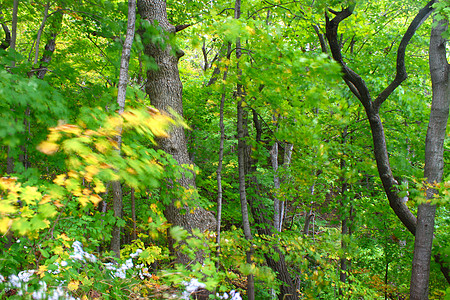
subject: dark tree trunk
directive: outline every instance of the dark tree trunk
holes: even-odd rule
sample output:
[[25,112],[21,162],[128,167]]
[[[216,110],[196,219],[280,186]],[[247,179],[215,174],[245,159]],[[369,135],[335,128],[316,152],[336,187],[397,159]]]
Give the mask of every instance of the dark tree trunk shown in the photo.
[[[341,158],[340,164],[341,176],[340,180],[341,184],[340,198],[341,210],[343,217],[341,214],[341,244],[342,256],[340,259],[340,281],[345,284],[347,281],[348,276],[348,272],[350,261],[346,258],[348,251],[348,244],[346,239],[349,234],[349,227],[348,223],[349,221],[349,217],[347,213],[352,210],[348,208],[348,200],[346,194],[349,185],[343,173],[345,172],[346,162],[344,158]],[[342,136],[342,144],[343,146],[347,143],[348,130],[348,126],[346,126],[343,131]],[[339,295],[342,296],[343,295],[343,291],[340,287],[339,291]]]
[[[158,44],[154,44],[150,41],[146,41],[144,36],[145,54],[153,58],[158,67],[157,69],[151,68],[147,70],[147,76],[146,91],[152,103],[158,110],[168,112],[170,107],[179,115],[183,116],[182,91],[182,84],[179,76],[178,65],[179,58],[183,55],[182,51],[177,51],[176,55],[172,54],[173,49],[169,44],[164,47]],[[174,226],[180,226],[192,233],[192,228],[197,228],[202,231],[209,230],[215,230],[216,221],[213,214],[200,207],[193,208],[183,207],[187,212],[182,214],[181,209],[177,208],[173,203],[176,199],[172,199],[172,203],[166,207],[164,214],[168,221]],[[142,19],[153,25],[159,26],[167,36],[165,40],[169,43],[168,36],[175,34],[175,27],[167,21],[166,4],[165,0],[138,0],[138,11]],[[173,128],[169,137],[160,141],[160,147],[166,152],[172,155],[175,160],[180,164],[192,164],[189,159],[184,128],[180,127]],[[185,188],[196,188],[195,179],[185,176],[178,181],[180,185]],[[187,263],[189,259],[180,253],[177,253],[179,262]]]
[[[253,252],[252,244],[251,242],[252,238],[247,201],[246,186],[246,166],[247,168],[246,159],[246,148],[245,136],[247,121],[242,104],[244,95],[242,86],[239,81],[241,78],[242,72],[239,66],[239,60],[242,55],[240,40],[239,36],[236,40],[236,51],[238,79],[236,95],[237,93],[237,128],[238,150],[239,188],[243,229],[246,241],[250,241],[249,246],[250,247],[246,252],[248,264],[253,264],[252,258]],[[255,292],[254,275],[250,273],[247,277],[247,296],[249,300],[255,300]],[[241,13],[241,0],[235,0],[234,18],[239,20]]]
[[[445,137],[449,111],[449,67],[446,57],[446,40],[442,39],[442,35],[447,28],[447,22],[441,21],[438,25],[432,28],[430,41],[429,56],[429,61],[433,95],[425,146],[425,161],[424,176],[430,186],[426,190],[426,199],[431,201],[438,192],[433,185],[442,181],[444,165],[443,153],[444,149],[443,146]],[[413,261],[410,290],[410,300],[419,300],[428,299],[428,290],[432,244],[433,240],[436,206],[427,202],[419,205],[418,209]]]
[[[406,47],[417,30],[433,11],[432,5],[437,1],[431,0],[419,11],[410,24],[399,45],[397,52],[396,75],[390,84],[373,100],[363,79],[350,68],[346,64],[343,59],[337,31],[340,22],[349,17],[352,13],[354,7],[349,7],[338,12],[329,10],[336,16],[332,19],[326,14],[326,37],[328,41],[333,59],[341,65],[344,80],[354,95],[358,98],[365,109],[371,128],[374,147],[374,153],[380,178],[391,207],[396,215],[410,232],[414,235],[416,234],[417,219],[411,212],[404,201],[399,195],[397,187],[398,183],[393,177],[386,145],[384,131],[379,112],[381,106],[387,98],[407,77],[405,62]],[[438,254],[435,260],[441,264],[441,269],[446,279],[450,283],[449,267]]]
[[[259,186],[257,179],[255,175],[257,168],[257,161],[251,157],[251,145],[245,144],[245,155],[246,175],[251,175],[248,181],[248,185],[254,190],[252,194],[257,196],[250,197],[248,198],[252,214],[257,224],[256,229],[260,236],[272,236],[278,232],[274,227],[274,223],[273,222],[266,212],[268,211],[263,203],[259,199],[258,195],[260,195],[262,190]],[[284,255],[278,246],[274,245],[272,249],[276,254],[277,252],[278,259],[274,259],[272,255],[266,253],[264,256],[269,267],[275,272],[277,279],[281,282],[279,298],[281,300],[293,300],[298,298],[295,283],[290,274],[288,268]],[[256,140],[257,144],[261,144],[262,128],[261,123],[255,110],[253,110],[253,120],[256,131]],[[248,137],[249,135],[247,126],[244,129],[244,136]],[[289,157],[284,163],[289,164]]]

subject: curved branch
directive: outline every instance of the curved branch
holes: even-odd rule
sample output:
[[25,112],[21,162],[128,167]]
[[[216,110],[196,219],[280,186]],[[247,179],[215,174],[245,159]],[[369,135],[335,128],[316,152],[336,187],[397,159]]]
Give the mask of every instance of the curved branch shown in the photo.
[[326,22],[326,30],[325,34],[328,41],[333,59],[341,65],[344,74],[343,78],[353,93],[361,102],[365,108],[365,109],[370,111],[372,103],[370,93],[363,79],[349,67],[347,65],[343,60],[341,49],[341,45],[338,38],[338,27],[340,22],[351,16],[353,9],[351,6],[339,12],[328,10],[336,16],[331,20],[327,14],[325,14]]
[[407,74],[405,64],[405,55],[406,49],[412,37],[424,21],[429,17],[433,10],[432,6],[435,2],[435,0],[432,0],[427,3],[425,7],[420,10],[409,26],[402,39],[398,48],[397,52],[396,75],[394,79],[389,86],[384,89],[377,97],[374,102],[374,108],[377,110],[392,92],[407,78]]
[[0,47],[1,49],[5,50],[10,46],[11,42],[11,33],[7,25],[2,22],[3,20],[3,14],[1,10],[0,12],[0,23],[2,27],[5,34],[5,38],[4,41],[1,42]]
[[406,71],[404,61],[406,48],[415,32],[431,13],[433,9],[431,7],[435,0],[432,0],[417,14],[404,35],[397,52],[397,73],[393,82],[377,97],[375,101],[372,101],[370,93],[363,79],[350,68],[346,64],[343,60],[341,49],[341,45],[338,38],[338,29],[339,23],[349,17],[352,13],[352,6],[341,11],[329,11],[336,16],[331,20],[326,14],[326,36],[330,46],[330,50],[335,61],[341,64],[344,80],[352,92],[360,101],[363,105],[367,114],[371,128],[373,143],[374,154],[377,165],[378,172],[391,207],[397,216],[408,230],[414,235],[416,231],[417,219],[398,195],[398,184],[393,175],[389,159],[383,125],[379,113],[379,109],[381,105],[387,98],[406,78]]

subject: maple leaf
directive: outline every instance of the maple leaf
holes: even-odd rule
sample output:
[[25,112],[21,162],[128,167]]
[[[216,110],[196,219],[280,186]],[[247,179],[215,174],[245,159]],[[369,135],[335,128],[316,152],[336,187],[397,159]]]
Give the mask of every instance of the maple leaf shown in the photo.
[[68,289],[71,291],[77,290],[79,286],[80,282],[78,281],[76,281],[72,280],[68,285]]
[[42,142],[42,143],[38,145],[37,149],[41,152],[45,154],[49,155],[53,154],[59,150],[59,145],[51,142],[45,141]]

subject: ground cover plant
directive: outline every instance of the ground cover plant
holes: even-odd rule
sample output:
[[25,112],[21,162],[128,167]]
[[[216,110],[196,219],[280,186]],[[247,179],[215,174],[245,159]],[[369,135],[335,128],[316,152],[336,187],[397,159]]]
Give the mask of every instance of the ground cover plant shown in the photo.
[[416,1],[321,0],[309,1],[222,1],[104,0],[82,1],[1,0],[0,9],[0,299],[420,299],[450,299],[449,182],[447,126],[449,102],[447,49],[448,0]]

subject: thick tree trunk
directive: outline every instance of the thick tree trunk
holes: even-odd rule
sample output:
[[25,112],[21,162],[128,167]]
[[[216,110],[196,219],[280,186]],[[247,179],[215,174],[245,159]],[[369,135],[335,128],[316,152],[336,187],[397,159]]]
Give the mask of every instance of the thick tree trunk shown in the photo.
[[[147,76],[146,91],[153,105],[159,110],[167,112],[171,108],[179,115],[183,116],[182,91],[182,84],[179,76],[178,65],[179,58],[183,55],[182,51],[178,51],[175,56],[172,52],[173,48],[168,44],[164,46],[159,44],[155,44],[150,41],[146,41],[143,34],[145,46],[144,53],[153,58],[158,67],[157,69],[152,68],[147,71]],[[215,230],[216,221],[213,214],[199,207],[194,208],[184,207],[182,208],[188,212],[182,214],[180,209],[176,207],[173,203],[167,206],[164,214],[168,221],[174,226],[180,226],[191,232],[193,228],[197,228],[202,231],[209,230]],[[147,21],[152,25],[160,27],[167,35],[175,34],[175,27],[168,22],[166,10],[166,2],[163,0],[138,0],[138,11],[143,20]],[[180,164],[191,164],[188,154],[184,128],[176,127],[171,132],[170,137],[160,141],[160,147],[166,152],[172,155],[175,160]],[[195,179],[185,176],[179,180],[179,184],[185,188],[196,188]],[[187,263],[189,259],[177,252],[179,262]],[[169,43],[168,36],[164,39]]]
[[[427,200],[431,200],[439,192],[432,186],[442,180],[444,167],[443,148],[449,112],[449,67],[446,57],[446,41],[442,37],[443,32],[447,29],[447,22],[440,22],[437,26],[432,28],[430,41],[429,60],[433,95],[430,115],[426,139],[425,152],[425,163],[424,176],[431,187],[427,187],[426,194]],[[410,290],[410,300],[419,300],[428,299],[428,292],[430,265],[436,207],[427,202],[419,205],[418,209],[413,261]]]

